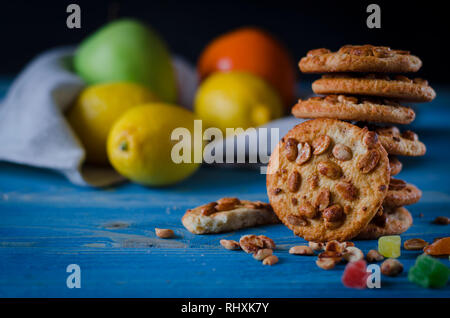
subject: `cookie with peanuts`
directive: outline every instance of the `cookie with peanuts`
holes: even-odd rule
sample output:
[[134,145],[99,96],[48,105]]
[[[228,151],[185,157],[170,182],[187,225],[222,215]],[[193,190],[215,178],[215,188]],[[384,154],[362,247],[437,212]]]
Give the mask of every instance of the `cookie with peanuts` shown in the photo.
[[384,206],[397,207],[414,204],[418,202],[422,196],[422,191],[418,189],[415,185],[407,183],[401,179],[391,178],[387,194],[385,200],[383,204]]
[[374,130],[378,135],[380,141],[383,146],[390,155],[411,156],[423,156],[426,152],[426,148],[425,144],[420,141],[418,136],[414,131],[408,130],[401,132],[398,128],[394,126],[388,127],[382,127],[374,128]]
[[373,218],[371,222],[359,233],[356,239],[363,239],[368,240],[373,239],[377,239],[382,236],[391,235],[398,235],[403,233],[409,229],[412,225],[413,221],[412,217],[409,211],[403,207],[385,207],[381,213]]
[[333,119],[317,119],[304,122],[296,126],[285,135],[274,149],[269,162],[266,181],[268,196],[274,211],[280,220],[297,235],[309,241],[320,242],[333,240],[344,241],[355,237],[370,221],[376,214],[385,198],[388,188],[390,175],[389,160],[386,152],[377,139],[375,133],[348,123]]
[[356,74],[347,73],[343,74],[325,74],[319,79],[313,82],[312,87],[314,93],[326,95],[331,94],[374,96],[410,102],[431,102],[436,96],[435,91],[428,85],[428,81],[420,78],[415,78],[411,79],[403,75],[390,76],[383,74]]
[[292,109],[292,114],[298,118],[332,118],[349,121],[361,121],[385,123],[396,124],[410,124],[415,118],[415,112],[410,107],[402,106],[394,101],[385,99],[370,97],[360,97],[344,95],[328,95],[323,97],[317,96],[304,100],[299,99],[297,103]]
[[398,159],[396,156],[390,155],[388,156],[389,160],[390,171],[391,177],[396,175],[400,173],[402,171],[403,165]]
[[305,57],[300,60],[299,65],[300,70],[304,73],[324,73],[347,72],[372,73],[400,73],[415,72],[419,70],[422,65],[422,61],[417,56],[411,55],[409,51],[391,49],[391,48],[383,46],[363,45],[345,45],[335,52],[325,48],[310,50]]
[[280,223],[280,221],[274,213],[270,204],[256,201],[241,200],[237,198],[223,198],[192,209],[187,210],[182,218],[182,222],[186,229],[195,234],[203,234],[227,232],[255,226]]

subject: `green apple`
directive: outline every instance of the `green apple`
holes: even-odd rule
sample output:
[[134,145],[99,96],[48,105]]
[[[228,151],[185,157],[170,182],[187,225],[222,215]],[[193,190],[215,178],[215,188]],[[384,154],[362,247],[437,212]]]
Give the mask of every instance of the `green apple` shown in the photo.
[[171,103],[177,102],[177,91],[175,75],[169,52],[165,44],[153,30],[138,21],[130,19],[123,19],[107,24],[82,42],[75,54],[74,61],[74,67],[79,76],[89,84],[105,82],[132,81],[145,85],[162,100]]

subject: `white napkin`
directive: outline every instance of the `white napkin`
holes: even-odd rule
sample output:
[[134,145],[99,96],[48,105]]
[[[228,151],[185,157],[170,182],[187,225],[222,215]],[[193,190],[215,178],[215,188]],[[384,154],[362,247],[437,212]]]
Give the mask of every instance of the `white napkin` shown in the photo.
[[[0,107],[0,160],[55,170],[63,174],[75,185],[102,187],[124,181],[123,177],[116,173],[112,168],[84,165],[85,152],[81,144],[64,117],[65,112],[85,85],[81,79],[71,71],[71,61],[75,48],[71,47],[64,47],[51,50],[36,57],[15,79]],[[191,110],[198,82],[198,78],[194,67],[189,64],[182,58],[174,57],[173,62],[176,74],[179,91],[179,104]],[[290,117],[274,121],[265,126],[269,128],[279,127],[279,138],[301,120]],[[250,152],[259,150],[246,148],[248,157]],[[274,146],[269,144],[268,155]]]

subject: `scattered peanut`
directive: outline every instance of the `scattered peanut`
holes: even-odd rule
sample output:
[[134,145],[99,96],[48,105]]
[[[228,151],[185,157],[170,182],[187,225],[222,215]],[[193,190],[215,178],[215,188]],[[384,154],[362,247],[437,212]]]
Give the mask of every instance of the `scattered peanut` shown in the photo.
[[295,247],[291,247],[289,251],[290,254],[299,255],[314,255],[314,252],[312,248],[308,246],[293,246]]
[[440,216],[436,218],[433,222],[435,224],[442,225],[446,225],[450,224],[450,218],[442,216]]
[[256,253],[259,249],[268,248],[273,249],[275,248],[275,244],[272,239],[268,238],[267,236],[261,235],[258,236],[254,235],[245,235],[240,238],[240,239],[239,243],[242,249],[247,253]]
[[344,250],[344,246],[339,242],[335,240],[334,240],[327,242],[325,246],[325,251],[335,252],[342,253]]
[[228,240],[222,239],[221,241],[220,239],[220,244],[225,248],[229,250],[237,250],[241,249],[241,248],[238,242],[233,240]]
[[308,242],[309,248],[310,246],[313,250],[318,251],[323,250],[324,248],[324,243],[318,242]]
[[334,268],[337,263],[331,258],[318,258],[316,261],[316,265],[321,268],[327,270]]
[[416,238],[412,239],[410,239],[405,241],[404,244],[404,248],[407,250],[423,250],[427,245],[428,247],[428,243],[422,239]]
[[267,257],[263,260],[263,265],[273,265],[277,263],[278,261],[278,257],[274,255],[271,255]]
[[327,251],[320,253],[318,256],[319,259],[326,258],[332,259],[336,264],[340,262],[342,259],[342,253],[334,251]]
[[168,238],[172,238],[174,235],[174,231],[170,229],[165,229],[155,228],[155,232],[158,237],[166,239]]
[[403,266],[398,260],[394,259],[386,259],[381,265],[381,272],[383,275],[390,276],[396,276],[400,274],[403,270]]
[[253,254],[253,258],[257,260],[261,261],[268,257],[272,255],[273,253],[272,249],[261,249],[259,250]]
[[366,260],[369,262],[378,262],[383,260],[384,258],[377,250],[373,250],[373,249],[369,251],[366,256]]
[[344,260],[345,260],[348,262],[355,262],[364,259],[364,255],[362,251],[358,248],[353,246],[349,246],[348,248],[347,246],[343,255]]

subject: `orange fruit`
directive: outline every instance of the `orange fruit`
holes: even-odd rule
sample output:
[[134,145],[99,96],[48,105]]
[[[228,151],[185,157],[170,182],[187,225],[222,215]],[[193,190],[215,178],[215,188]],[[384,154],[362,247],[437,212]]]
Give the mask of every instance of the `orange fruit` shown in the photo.
[[238,29],[220,36],[214,40],[205,48],[200,57],[198,63],[198,69],[201,79],[204,79],[212,73],[219,71],[225,72],[234,70],[247,71],[263,78],[275,88],[279,93],[286,107],[290,107],[295,97],[295,91],[296,71],[294,62],[289,53],[280,42],[263,30],[256,28],[247,27]]

